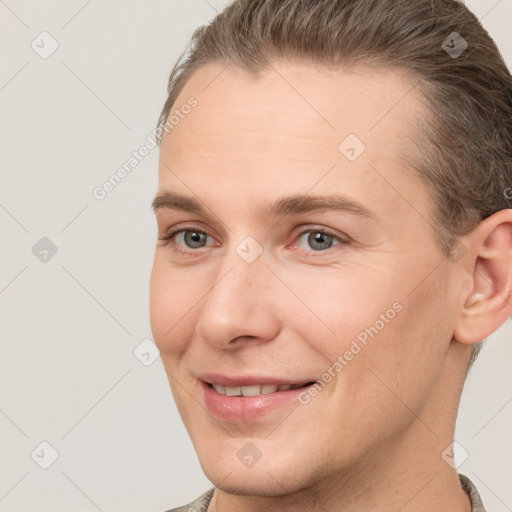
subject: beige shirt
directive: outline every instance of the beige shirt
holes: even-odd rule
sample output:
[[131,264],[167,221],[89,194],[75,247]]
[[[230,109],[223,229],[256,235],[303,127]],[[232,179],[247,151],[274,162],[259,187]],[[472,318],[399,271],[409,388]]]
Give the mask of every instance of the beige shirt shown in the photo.
[[[215,488],[211,488],[211,489],[189,504],[181,507],[166,511],[167,512],[207,512],[208,507],[214,493]],[[469,494],[472,504],[472,512],[486,512],[479,494],[474,484],[465,476],[459,473],[459,477],[463,489]]]

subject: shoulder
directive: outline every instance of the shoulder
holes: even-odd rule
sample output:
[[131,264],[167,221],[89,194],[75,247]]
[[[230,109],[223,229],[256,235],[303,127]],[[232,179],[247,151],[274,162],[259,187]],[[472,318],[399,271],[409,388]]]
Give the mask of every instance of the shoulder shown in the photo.
[[166,512],[206,512],[209,504],[213,496],[215,488],[212,488],[206,492],[198,498],[192,502],[186,505],[180,507],[165,511]]
[[472,504],[472,512],[486,512],[482,501],[478,491],[476,487],[472,481],[466,476],[462,474],[459,474],[459,478],[463,489],[469,494]]

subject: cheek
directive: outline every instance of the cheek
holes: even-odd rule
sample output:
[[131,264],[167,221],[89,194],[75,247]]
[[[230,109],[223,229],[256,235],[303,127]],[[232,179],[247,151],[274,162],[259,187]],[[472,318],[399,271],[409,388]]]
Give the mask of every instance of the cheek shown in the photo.
[[[392,268],[388,271],[366,268],[364,272],[341,269],[334,273],[296,273],[293,288],[296,295],[303,300],[304,304],[290,297],[282,304],[288,304],[286,318],[294,330],[307,340],[311,347],[321,354],[327,370],[341,355],[351,368],[350,373],[357,382],[372,369],[387,381],[406,388],[410,386],[419,388],[433,379],[440,366],[449,341],[449,326],[445,320],[448,316],[443,300],[434,300],[439,294],[439,288],[442,284],[442,276],[434,274],[411,293],[414,284],[403,277],[403,269]],[[370,374],[370,380],[376,379]]]
[[164,362],[169,355],[178,355],[186,349],[187,339],[191,332],[191,325],[195,312],[195,307],[200,300],[201,293],[197,293],[197,287],[192,287],[189,280],[180,278],[180,271],[164,268],[156,257],[150,280],[150,322],[154,340],[161,353]]
[[281,293],[281,302],[288,310],[287,318],[303,333],[307,333],[308,338],[314,341],[314,345],[332,359],[348,350],[353,340],[358,340],[362,346],[372,338],[376,331],[380,332],[388,329],[400,314],[401,305],[397,299],[399,295],[385,279],[381,271],[378,278],[375,272],[367,268],[362,272],[353,268],[329,269],[328,272],[317,269],[290,274],[288,278],[296,298],[284,289]]
[[166,312],[172,308],[172,300],[167,292],[168,287],[163,274],[157,267],[156,257],[152,271],[150,281],[150,322],[155,342],[161,351],[161,345],[166,331],[173,324],[170,324]]
[[399,301],[403,309],[373,338],[369,338],[368,346],[363,349],[359,357],[358,393],[362,392],[365,396],[360,395],[361,399],[373,401],[376,409],[380,409],[383,415],[392,412],[408,415],[404,412],[404,403],[414,411],[421,411],[435,387],[436,382],[443,367],[443,362],[451,340],[449,319],[450,313],[442,300],[436,300],[441,283],[432,276],[432,281],[426,282],[411,293],[412,286],[408,286],[394,292],[391,298]]

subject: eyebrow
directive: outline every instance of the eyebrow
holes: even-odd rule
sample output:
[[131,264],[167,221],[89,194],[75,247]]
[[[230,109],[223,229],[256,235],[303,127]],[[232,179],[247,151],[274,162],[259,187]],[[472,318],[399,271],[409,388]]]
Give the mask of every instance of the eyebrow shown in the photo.
[[[305,213],[328,211],[339,211],[353,214],[373,220],[378,220],[376,213],[360,203],[346,196],[337,194],[338,195],[295,195],[281,198],[270,204],[264,205],[261,211],[265,216],[274,217],[288,215],[297,215]],[[206,215],[206,212],[199,201],[192,197],[169,192],[161,192],[154,199],[152,203],[152,208],[155,213],[160,210],[165,209],[169,209]]]

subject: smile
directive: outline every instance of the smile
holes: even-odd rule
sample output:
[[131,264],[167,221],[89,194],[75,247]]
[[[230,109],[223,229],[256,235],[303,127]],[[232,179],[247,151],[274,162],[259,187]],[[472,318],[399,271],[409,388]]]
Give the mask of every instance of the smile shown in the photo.
[[227,396],[242,396],[246,397],[271,394],[282,391],[286,391],[303,387],[312,384],[312,382],[297,384],[286,384],[278,385],[272,384],[254,385],[235,387],[230,387],[213,383],[209,385],[219,394]]
[[[269,378],[229,378],[216,375],[204,380],[204,376],[197,380],[202,400],[210,414],[224,421],[239,423],[253,422],[273,413],[277,413],[282,407],[291,407],[301,405],[297,397],[317,381],[287,382],[268,383]],[[223,384],[217,382],[223,380]]]

